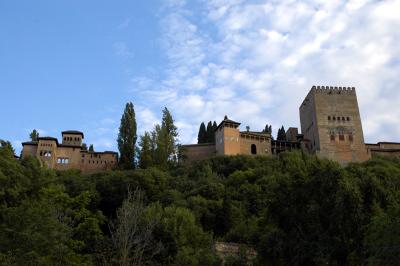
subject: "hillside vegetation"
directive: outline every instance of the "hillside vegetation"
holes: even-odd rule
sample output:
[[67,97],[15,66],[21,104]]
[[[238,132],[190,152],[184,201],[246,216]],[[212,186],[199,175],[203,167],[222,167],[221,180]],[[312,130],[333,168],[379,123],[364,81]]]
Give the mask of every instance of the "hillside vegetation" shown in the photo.
[[[400,260],[400,160],[376,158],[363,164],[352,164],[344,168],[332,161],[319,159],[299,153],[285,153],[277,157],[238,156],[230,157],[217,157],[188,166],[179,165],[162,169],[154,167],[146,169],[107,172],[85,176],[76,171],[59,172],[42,168],[36,158],[28,158],[20,161],[15,159],[11,150],[4,146],[0,150],[0,265],[221,265],[221,261],[214,253],[212,246],[215,241],[236,242],[255,249],[258,255],[253,265],[396,265]],[[226,265],[245,265],[243,258],[228,260]]]

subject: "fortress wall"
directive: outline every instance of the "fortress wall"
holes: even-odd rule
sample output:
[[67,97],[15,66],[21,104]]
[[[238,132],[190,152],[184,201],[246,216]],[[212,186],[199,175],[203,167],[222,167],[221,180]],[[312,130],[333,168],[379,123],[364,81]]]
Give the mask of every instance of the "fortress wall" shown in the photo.
[[183,144],[185,161],[190,162],[206,159],[216,155],[216,148],[215,144],[194,144],[192,145],[184,145]]

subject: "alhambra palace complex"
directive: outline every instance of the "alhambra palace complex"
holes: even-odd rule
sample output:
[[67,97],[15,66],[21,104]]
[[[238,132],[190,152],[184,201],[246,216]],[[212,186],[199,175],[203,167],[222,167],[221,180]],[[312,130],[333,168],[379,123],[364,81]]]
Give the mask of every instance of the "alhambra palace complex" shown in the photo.
[[47,167],[59,170],[78,169],[85,173],[92,173],[112,169],[117,165],[118,157],[118,153],[110,151],[100,152],[93,152],[82,149],[82,141],[84,138],[84,134],[79,131],[62,131],[62,143],[59,143],[57,138],[49,137],[39,137],[37,141],[22,142],[23,148],[21,156],[23,158],[27,156],[35,156]]
[[[337,161],[342,164],[353,162],[362,162],[370,159],[373,154],[385,156],[400,156],[400,143],[388,142],[380,142],[376,144],[365,144],[355,88],[337,87],[313,86],[300,107],[301,135],[296,128],[289,128],[286,133],[286,141],[273,140],[270,134],[263,132],[243,131],[239,130],[240,123],[234,121],[225,116],[224,120],[219,124],[215,132],[216,143],[184,145],[185,160],[191,162],[208,158],[217,155],[275,155],[284,151],[299,150]],[[36,141],[23,142],[22,157],[35,156],[47,167],[59,170],[78,169],[85,173],[90,173],[102,171],[114,168],[118,161],[118,153],[110,151],[100,152],[91,152],[82,149],[82,141],[84,134],[78,131],[63,131],[62,136],[62,144],[58,142],[57,138],[49,137],[41,137]]]
[[319,86],[313,86],[301,105],[299,109],[302,135],[297,128],[289,128],[286,133],[286,141],[273,140],[270,134],[263,132],[243,131],[239,130],[240,123],[234,121],[225,116],[224,120],[219,124],[215,132],[215,144],[202,144],[184,145],[187,161],[194,161],[218,155],[235,155],[239,154],[254,155],[274,155],[284,151],[297,150],[302,150],[308,153],[335,160],[342,164],[353,162],[362,162],[371,158],[372,154],[378,154],[384,156],[400,156],[400,143],[388,142],[380,142],[376,144],[365,144],[355,88]]

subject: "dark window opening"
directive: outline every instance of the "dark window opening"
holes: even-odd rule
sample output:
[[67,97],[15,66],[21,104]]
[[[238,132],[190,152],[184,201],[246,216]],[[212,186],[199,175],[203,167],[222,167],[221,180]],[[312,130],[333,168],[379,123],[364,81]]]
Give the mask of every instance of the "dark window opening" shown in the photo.
[[257,154],[257,149],[255,144],[252,144],[251,147],[251,154]]
[[347,117],[347,121],[350,121],[350,117]]
[[339,140],[342,141],[346,140],[345,139],[343,134],[340,134],[339,136]]
[[345,121],[345,117],[342,117],[342,121]]
[[333,120],[336,120],[336,118],[337,117],[333,116]]
[[331,120],[331,118],[332,117],[328,116],[328,120]]
[[352,142],[353,142],[353,135],[351,133],[349,136],[349,141]]
[[335,136],[334,135],[330,135],[330,139],[331,141],[335,141]]

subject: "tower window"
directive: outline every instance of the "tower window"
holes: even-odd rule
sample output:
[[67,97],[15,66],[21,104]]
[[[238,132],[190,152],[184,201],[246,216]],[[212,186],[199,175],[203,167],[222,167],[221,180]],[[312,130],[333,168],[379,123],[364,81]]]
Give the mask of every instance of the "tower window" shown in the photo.
[[331,120],[331,116],[328,116],[328,120]]
[[350,117],[347,117],[347,121],[350,121]]
[[345,121],[345,117],[342,117],[342,121]]
[[333,120],[336,120],[336,118],[337,117],[333,116]]
[[352,142],[353,142],[353,135],[351,134],[349,134],[349,141]]
[[342,141],[346,140],[345,139],[343,134],[340,134],[339,136],[339,140]]
[[257,149],[255,144],[252,144],[251,147],[251,154],[257,154]]
[[335,135],[331,134],[333,135],[330,135],[330,139],[332,143],[333,142],[335,141]]

